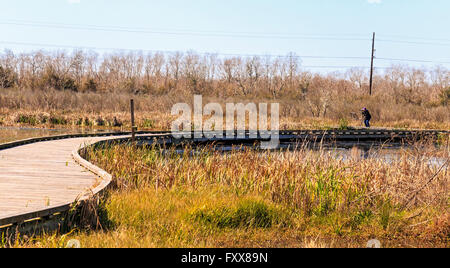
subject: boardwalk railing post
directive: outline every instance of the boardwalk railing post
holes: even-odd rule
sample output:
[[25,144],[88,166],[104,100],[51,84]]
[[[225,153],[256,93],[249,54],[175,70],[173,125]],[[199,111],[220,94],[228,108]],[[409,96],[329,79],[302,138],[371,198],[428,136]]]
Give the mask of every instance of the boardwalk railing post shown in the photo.
[[135,140],[135,133],[136,129],[135,125],[134,110],[134,99],[131,99],[130,101],[131,117],[131,126],[132,138],[132,142],[136,141]]

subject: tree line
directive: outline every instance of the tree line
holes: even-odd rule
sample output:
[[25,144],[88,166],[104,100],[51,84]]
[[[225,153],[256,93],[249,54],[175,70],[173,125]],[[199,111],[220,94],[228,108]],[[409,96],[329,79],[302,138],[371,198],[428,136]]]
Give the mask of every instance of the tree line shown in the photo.
[[[77,51],[69,52],[63,51],[51,52],[39,51],[15,54],[7,50],[0,54],[0,88],[15,88],[37,90],[56,90],[80,92],[94,92],[163,95],[172,92],[188,94],[200,94],[221,97],[260,97],[277,99],[290,98],[306,101],[314,115],[324,113],[334,97],[354,97],[368,95],[368,71],[364,69],[354,68],[341,73],[331,73],[327,74],[313,73],[302,68],[301,59],[293,53],[282,56],[235,56],[225,57],[214,54],[199,54],[194,52],[180,53],[147,53],[139,52],[99,54],[91,51]],[[422,105],[426,103],[437,105],[447,105],[450,97],[450,70],[438,66],[430,70],[398,65],[375,75],[374,91],[376,95],[387,97],[397,104]]]

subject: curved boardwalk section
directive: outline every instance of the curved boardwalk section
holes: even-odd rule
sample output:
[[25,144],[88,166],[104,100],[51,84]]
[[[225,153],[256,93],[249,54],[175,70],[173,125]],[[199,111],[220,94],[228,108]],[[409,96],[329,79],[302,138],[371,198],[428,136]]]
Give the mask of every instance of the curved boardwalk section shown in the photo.
[[29,144],[0,151],[0,226],[8,224],[20,222],[20,216],[23,216],[22,222],[33,218],[33,212],[37,218],[45,215],[38,212],[54,213],[64,211],[64,206],[68,206],[75,201],[89,196],[96,187],[101,184],[100,178],[82,167],[73,159],[72,152],[77,151],[82,145],[111,138],[101,137],[91,137],[87,138],[75,138],[40,142]]

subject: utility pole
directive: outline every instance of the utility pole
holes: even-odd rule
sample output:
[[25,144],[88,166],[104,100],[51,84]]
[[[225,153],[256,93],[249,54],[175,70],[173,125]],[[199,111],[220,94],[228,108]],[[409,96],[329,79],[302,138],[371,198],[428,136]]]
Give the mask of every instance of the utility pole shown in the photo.
[[370,81],[369,90],[370,95],[372,95],[373,83],[373,74],[374,64],[375,46],[375,32],[373,33],[372,46],[371,63],[370,77]]

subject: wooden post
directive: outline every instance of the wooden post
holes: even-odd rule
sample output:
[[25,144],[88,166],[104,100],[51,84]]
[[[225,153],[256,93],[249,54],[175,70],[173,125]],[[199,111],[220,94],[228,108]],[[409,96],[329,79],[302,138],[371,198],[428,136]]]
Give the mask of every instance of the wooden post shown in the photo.
[[135,126],[134,109],[134,101],[132,98],[130,101],[131,117],[131,125],[132,139],[133,143],[135,140]]
[[375,32],[373,33],[372,46],[371,64],[370,76],[370,80],[369,91],[370,95],[372,95],[373,83],[373,74],[374,62],[375,44]]

